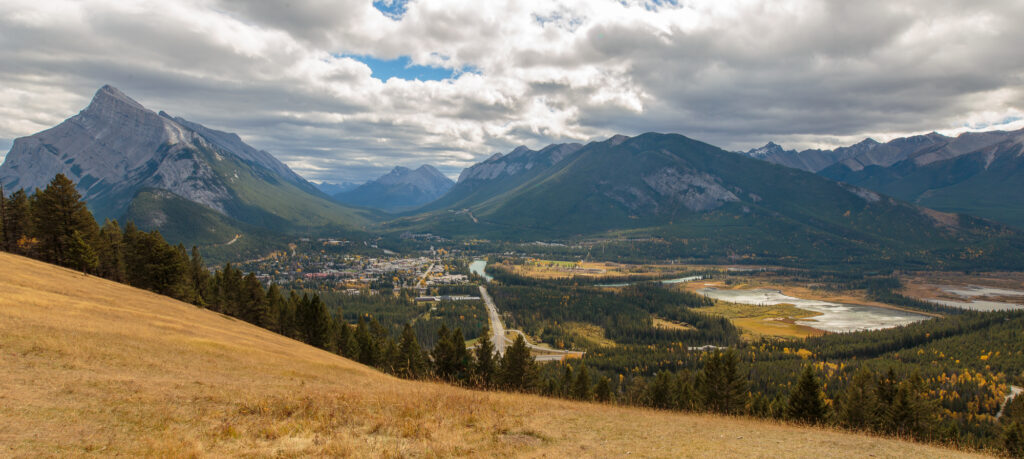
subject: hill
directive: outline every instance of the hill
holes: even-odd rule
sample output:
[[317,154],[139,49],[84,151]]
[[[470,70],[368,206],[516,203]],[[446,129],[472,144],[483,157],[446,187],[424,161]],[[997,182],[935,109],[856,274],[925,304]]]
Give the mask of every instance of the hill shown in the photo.
[[0,347],[3,351],[0,402],[0,455],[27,456],[129,455],[174,456],[276,455],[441,456],[469,455],[578,456],[758,456],[819,457],[823,455],[921,457],[969,457],[964,453],[930,446],[829,430],[768,423],[738,418],[681,414],[547,399],[534,396],[472,391],[440,384],[398,380],[348,360],[227,317],[137,289],[5,253],[0,255]]
[[446,193],[455,183],[431,165],[423,165],[416,169],[397,166],[387,174],[347,191],[342,191],[333,195],[334,200],[345,204],[382,210],[390,212],[398,212],[415,208],[433,201]]
[[[650,133],[631,138],[620,136],[574,149],[562,155],[534,153],[527,168],[523,160],[509,161],[515,154],[490,159],[468,170],[449,194],[425,210],[444,203],[448,207],[390,223],[394,229],[413,228],[448,236],[470,236],[519,241],[595,238],[630,239],[656,238],[647,255],[720,259],[775,260],[797,259],[807,262],[848,263],[890,261],[930,263],[976,246],[990,255],[996,247],[1019,247],[1021,235],[1004,227],[968,217],[944,214],[888,198],[861,188],[840,184],[815,174],[751,159],[680,135]],[[479,191],[455,195],[467,188]],[[467,174],[475,171],[474,180],[465,179]],[[1008,259],[997,263],[1014,263]]]
[[[170,241],[197,244],[225,243],[249,226],[275,231],[293,231],[330,226],[354,229],[364,226],[373,215],[337,204],[268,153],[245,144],[237,135],[219,131],[161,112],[156,114],[110,85],[98,90],[88,107],[55,127],[27,137],[16,139],[0,170],[0,181],[7,191],[42,188],[58,173],[63,173],[74,182],[98,220],[129,217],[145,224],[144,229],[160,229]],[[178,199],[203,207],[203,212],[183,212]],[[161,191],[177,198],[154,200],[152,191]],[[218,214],[224,222],[210,226],[208,213]]]

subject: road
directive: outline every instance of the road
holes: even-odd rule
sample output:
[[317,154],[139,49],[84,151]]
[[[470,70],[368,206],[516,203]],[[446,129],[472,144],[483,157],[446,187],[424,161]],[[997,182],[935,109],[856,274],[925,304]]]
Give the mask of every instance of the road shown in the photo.
[[1016,386],[1010,386],[1010,393],[1005,397],[1000,409],[1000,410],[996,416],[997,420],[1002,416],[1006,406],[1014,398],[1018,396],[1023,392],[1024,392],[1024,388]]
[[496,351],[499,355],[504,355],[506,349],[507,343],[505,336],[505,329],[497,310],[495,303],[488,293],[485,287],[481,285],[479,288],[481,296],[485,303],[487,309],[490,326],[491,335],[491,339]]
[[434,267],[436,263],[432,263],[427,269],[424,273],[423,275],[418,282],[417,286],[423,285],[421,286],[426,287],[426,282],[427,278],[431,272]]

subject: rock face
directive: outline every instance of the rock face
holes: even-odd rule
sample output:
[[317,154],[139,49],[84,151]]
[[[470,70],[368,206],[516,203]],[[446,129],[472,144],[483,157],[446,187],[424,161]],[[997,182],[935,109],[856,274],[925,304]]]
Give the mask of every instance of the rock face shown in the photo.
[[454,182],[430,165],[424,165],[414,170],[399,166],[377,179],[359,186],[351,190],[338,193],[333,196],[335,200],[342,203],[392,212],[396,212],[413,209],[433,201],[442,196],[452,188]]
[[[121,218],[137,195],[144,190],[165,192],[246,223],[269,227],[286,218],[302,219],[303,205],[288,206],[279,202],[276,209],[263,206],[260,193],[272,194],[279,200],[326,200],[326,196],[268,153],[248,146],[236,135],[207,128],[199,124],[147,109],[114,87],[104,86],[98,90],[88,107],[57,126],[27,137],[16,139],[0,169],[0,182],[7,190],[44,188],[58,172],[72,179],[98,219]],[[168,219],[189,217],[169,214],[162,209],[150,209],[152,216],[136,216],[155,223],[152,227],[158,230]],[[285,216],[279,209],[301,209]]]
[[568,144],[554,144],[537,151],[532,150],[524,146],[518,147],[511,152],[505,155],[498,153],[483,162],[474,165],[464,170],[459,176],[458,183],[462,184],[475,181],[487,181],[514,176],[539,168],[551,166],[560,162],[566,157],[582,148],[581,144],[572,143]]

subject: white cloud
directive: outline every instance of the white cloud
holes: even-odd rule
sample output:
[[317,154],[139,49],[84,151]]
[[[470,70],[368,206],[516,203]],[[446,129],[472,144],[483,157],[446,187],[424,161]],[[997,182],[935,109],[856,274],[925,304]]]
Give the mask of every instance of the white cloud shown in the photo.
[[[996,126],[1015,122],[1024,107],[1024,57],[1013,44],[1024,42],[1024,5],[1014,1],[786,1],[694,0],[682,6],[611,0],[409,1],[401,18],[389,18],[366,1],[295,0],[286,4],[237,0],[139,1],[89,0],[72,2],[12,0],[0,3],[0,140],[31,134],[78,112],[99,85],[111,83],[149,106],[220,129],[235,131],[257,147],[267,149],[313,180],[363,180],[396,165],[436,164],[449,174],[493,153],[525,143],[535,148],[556,141],[581,141],[649,131],[677,132],[728,148],[749,148],[771,139],[795,148],[855,142],[868,135],[881,139],[903,133]],[[414,64],[477,69],[446,81],[376,80],[368,66],[345,55],[371,55],[381,59],[409,56]]]

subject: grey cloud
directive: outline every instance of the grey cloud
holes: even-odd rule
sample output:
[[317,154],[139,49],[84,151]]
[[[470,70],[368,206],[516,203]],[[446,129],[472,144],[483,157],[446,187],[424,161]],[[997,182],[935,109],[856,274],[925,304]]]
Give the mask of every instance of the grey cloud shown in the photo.
[[[535,148],[554,142],[600,140],[616,133],[677,132],[727,148],[740,149],[773,140],[795,147],[810,143],[842,141],[871,133],[928,131],[948,127],[980,112],[1017,113],[1024,109],[1024,58],[1015,43],[1024,43],[1024,4],[1013,1],[782,1],[751,5],[730,14],[708,13],[721,5],[695,0],[696,24],[658,22],[678,11],[668,10],[652,15],[626,10],[618,3],[579,2],[551,6],[550,2],[467,3],[412,2],[399,22],[385,17],[365,1],[294,0],[287,3],[219,0],[211,4],[156,3],[132,13],[97,0],[84,6],[82,19],[55,21],[54,25],[21,23],[11,13],[32,3],[0,6],[0,87],[0,139],[27,135],[76,113],[100,84],[113,84],[148,106],[219,129],[236,132],[253,145],[269,151],[312,180],[361,181],[381,175],[395,165],[434,164],[450,176],[477,160],[524,143]],[[446,55],[449,66],[473,65],[482,72],[449,82],[378,82],[364,64],[333,56],[365,52],[385,59],[408,54],[417,62]]]

